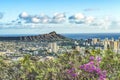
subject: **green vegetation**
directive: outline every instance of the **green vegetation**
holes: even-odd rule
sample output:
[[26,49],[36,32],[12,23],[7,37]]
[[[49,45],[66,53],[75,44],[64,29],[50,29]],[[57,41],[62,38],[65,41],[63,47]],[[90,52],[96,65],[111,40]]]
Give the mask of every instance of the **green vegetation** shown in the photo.
[[[29,55],[25,55],[24,58],[21,59],[17,61],[13,61],[3,57],[0,57],[0,80],[119,80],[120,78],[120,54],[117,54],[113,52],[110,50],[103,51],[99,50],[92,50],[89,52],[85,53],[85,55],[83,55],[80,53],[76,51],[74,51],[70,53],[66,53],[57,55],[57,57],[53,59],[45,59],[45,61],[40,61],[40,58],[38,57],[34,57]],[[89,72],[89,70],[85,70],[80,68],[81,66],[85,64],[85,65],[90,62],[90,61],[89,57],[90,58],[95,62],[95,66],[97,66],[97,63],[99,63],[99,67],[101,71],[106,71],[106,78],[102,79],[98,78],[100,77],[99,74],[94,71]],[[98,62],[92,59],[96,57],[100,57],[100,59]],[[88,69],[90,69],[89,67]],[[99,62],[100,61],[100,64]]]

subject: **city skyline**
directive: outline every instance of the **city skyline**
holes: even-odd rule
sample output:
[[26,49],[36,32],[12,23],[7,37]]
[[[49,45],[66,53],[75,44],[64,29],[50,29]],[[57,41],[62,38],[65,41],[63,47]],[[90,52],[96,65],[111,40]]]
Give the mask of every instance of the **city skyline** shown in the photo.
[[37,34],[48,33],[52,31],[56,31],[58,33],[112,33],[116,33],[120,32],[120,18],[119,20],[120,14],[119,8],[120,6],[119,0],[114,1],[114,0],[70,0],[69,1],[65,0],[40,0],[28,0],[30,1],[24,0],[4,0],[0,1],[0,34]]

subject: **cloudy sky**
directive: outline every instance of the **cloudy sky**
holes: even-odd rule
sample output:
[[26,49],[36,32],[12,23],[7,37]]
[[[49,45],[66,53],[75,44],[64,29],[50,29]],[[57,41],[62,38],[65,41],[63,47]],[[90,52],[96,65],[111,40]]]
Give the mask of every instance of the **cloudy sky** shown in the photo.
[[0,3],[0,35],[5,34],[39,34],[48,33],[52,31],[56,31],[58,33],[112,33],[110,32],[116,33],[120,32],[120,0],[1,0]]

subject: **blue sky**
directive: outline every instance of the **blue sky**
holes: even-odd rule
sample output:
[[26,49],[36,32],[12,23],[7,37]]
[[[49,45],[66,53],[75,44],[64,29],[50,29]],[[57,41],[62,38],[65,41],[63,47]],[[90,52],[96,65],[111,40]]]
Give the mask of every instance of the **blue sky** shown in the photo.
[[120,0],[1,0],[0,3],[0,34],[38,34],[47,33],[53,31],[55,31],[59,33],[97,33],[120,32],[120,9],[119,11],[120,5]]

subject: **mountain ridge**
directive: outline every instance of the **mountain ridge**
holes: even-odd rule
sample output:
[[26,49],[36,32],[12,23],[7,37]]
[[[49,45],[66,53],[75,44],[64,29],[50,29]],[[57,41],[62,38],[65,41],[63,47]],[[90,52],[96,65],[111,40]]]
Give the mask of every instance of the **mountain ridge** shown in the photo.
[[28,41],[49,41],[60,40],[69,39],[65,37],[59,34],[58,34],[54,31],[51,32],[47,34],[42,34],[29,36],[25,36],[13,37],[15,36],[11,37],[2,37],[4,36],[0,37],[0,40],[15,40]]

